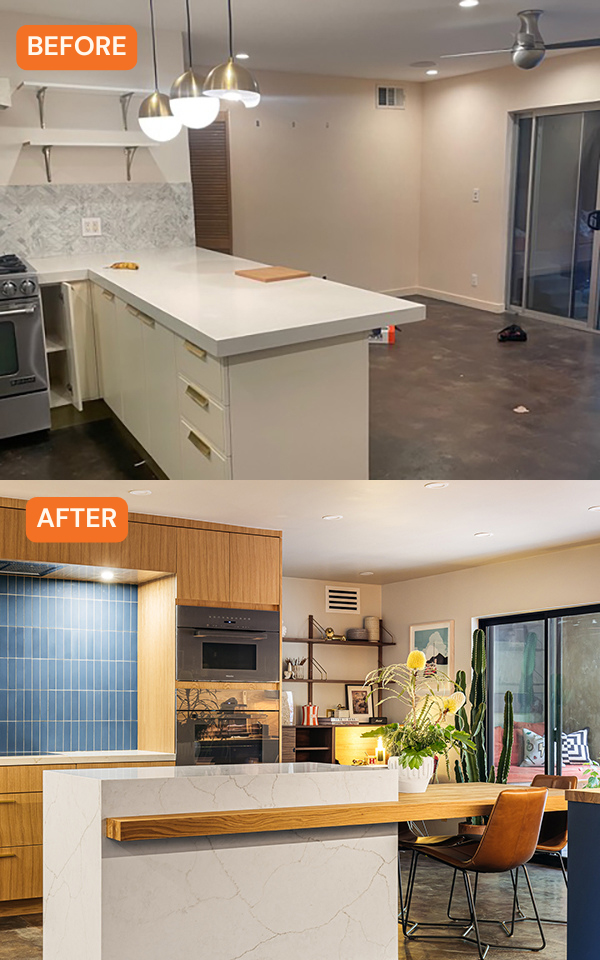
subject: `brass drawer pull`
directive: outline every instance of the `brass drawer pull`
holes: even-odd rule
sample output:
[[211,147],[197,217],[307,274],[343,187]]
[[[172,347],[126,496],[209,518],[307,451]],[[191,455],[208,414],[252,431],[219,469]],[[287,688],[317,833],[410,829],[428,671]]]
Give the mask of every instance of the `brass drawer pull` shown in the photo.
[[212,451],[208,444],[207,444],[191,430],[188,436],[188,440],[208,459],[210,459]]
[[115,300],[115,296],[112,292],[105,289],[102,289],[102,296],[111,301]]
[[206,360],[207,356],[207,352],[193,344],[188,341],[185,341],[185,349],[193,355],[202,360]]
[[0,853],[0,858],[16,858],[18,854],[12,853]]
[[149,327],[154,328],[155,324],[154,320],[146,315],[130,304],[126,304],[126,310],[135,317],[139,319],[143,322]]
[[12,799],[6,799],[0,798],[0,804],[13,804],[17,802],[16,800]]
[[195,388],[191,385],[188,385],[185,392],[192,400],[200,406],[205,409],[209,407],[209,402],[208,398],[201,393]]

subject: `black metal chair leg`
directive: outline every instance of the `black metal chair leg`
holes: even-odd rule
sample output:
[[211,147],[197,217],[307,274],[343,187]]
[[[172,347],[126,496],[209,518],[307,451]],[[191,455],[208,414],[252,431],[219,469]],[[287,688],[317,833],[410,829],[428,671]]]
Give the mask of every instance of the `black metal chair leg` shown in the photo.
[[563,859],[562,855],[559,851],[557,854],[560,864],[565,884],[568,889],[568,878]]
[[536,919],[542,942],[541,946],[537,948],[528,948],[535,950],[540,950],[544,949],[546,945],[546,941],[542,925],[529,876],[527,866],[523,863],[523,868],[528,888]]
[[401,856],[401,851],[398,849],[397,866],[398,873],[399,895],[399,901],[400,909],[398,917],[399,922],[403,923],[404,919],[404,906],[402,884]]
[[470,878],[467,871],[462,871],[468,905],[471,917],[472,925],[472,929],[474,929],[480,960],[484,960],[489,950],[489,946],[487,944],[484,952],[481,940],[478,921],[476,913],[475,902]]
[[419,855],[416,850],[413,850],[412,855],[407,886],[405,906],[403,910],[403,919],[402,924],[404,936],[407,936],[419,924],[413,924],[408,931],[410,909],[412,902],[418,857]]

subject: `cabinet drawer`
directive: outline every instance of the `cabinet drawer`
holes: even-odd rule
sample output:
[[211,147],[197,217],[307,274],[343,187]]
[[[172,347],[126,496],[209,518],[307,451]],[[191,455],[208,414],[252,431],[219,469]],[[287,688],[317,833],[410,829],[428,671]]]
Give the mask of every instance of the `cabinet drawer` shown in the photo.
[[205,390],[215,398],[225,404],[228,404],[227,373],[227,367],[221,362],[188,341],[176,337],[176,355],[178,372]]
[[183,474],[183,479],[231,479],[231,461],[221,453],[187,421],[180,419],[180,433]]
[[203,391],[201,387],[180,375],[178,379],[179,405],[180,416],[193,426],[200,434],[218,447],[225,454],[229,453],[229,425],[228,410]]
[[22,794],[4,794],[0,796],[0,843],[4,845],[17,846],[37,844],[42,844],[43,817],[42,812],[42,793],[24,793]]
[[36,898],[42,896],[42,844],[31,846],[0,847],[0,901]]
[[57,770],[74,769],[76,764],[53,764],[45,766],[0,766],[0,794],[13,793],[41,792],[43,787],[43,770]]

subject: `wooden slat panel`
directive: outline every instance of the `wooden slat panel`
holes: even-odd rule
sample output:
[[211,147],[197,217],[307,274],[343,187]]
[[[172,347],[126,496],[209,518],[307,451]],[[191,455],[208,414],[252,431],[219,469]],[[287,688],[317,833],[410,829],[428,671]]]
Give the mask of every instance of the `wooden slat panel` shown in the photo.
[[40,844],[33,846],[0,847],[0,900],[4,901],[42,897],[42,851],[44,847]]
[[220,604],[227,605],[230,592],[229,562],[229,534],[194,529],[181,528],[177,529],[177,597],[195,598],[208,604]]
[[139,586],[138,591],[138,748],[175,753],[175,698],[174,694],[176,650],[176,578],[172,577]]
[[69,769],[75,769],[76,764],[54,764],[50,765],[28,765],[0,766],[0,795],[16,793],[37,792],[42,792],[43,776],[44,769],[55,771]]
[[230,534],[230,596],[232,601],[241,603],[250,602],[273,604],[279,604],[281,587],[281,554],[280,541],[267,537]]
[[232,221],[228,134],[226,119],[218,119],[210,127],[199,130],[189,130],[190,163],[194,208],[196,245],[205,248],[228,254],[232,254]]
[[[458,785],[441,784],[430,786],[425,794],[400,794],[398,801],[363,804],[346,804],[322,806],[198,813],[185,815],[167,815],[109,818],[106,822],[106,836],[111,839],[125,841],[248,833],[401,822],[409,820],[425,820],[488,815],[500,792],[507,788],[503,785],[473,784]],[[546,811],[567,810],[565,791],[549,790]],[[521,787],[510,787],[517,790],[528,789]]]
[[42,812],[42,793],[3,794],[0,798],[0,844],[8,846],[16,846],[42,844],[43,817]]

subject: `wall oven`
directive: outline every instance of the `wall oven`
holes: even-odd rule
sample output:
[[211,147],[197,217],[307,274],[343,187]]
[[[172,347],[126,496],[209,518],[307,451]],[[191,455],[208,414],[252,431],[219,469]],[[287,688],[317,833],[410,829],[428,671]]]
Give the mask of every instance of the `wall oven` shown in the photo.
[[239,764],[277,762],[279,758],[279,691],[266,689],[216,689],[212,687],[177,687],[177,765],[197,765]]
[[279,682],[280,660],[279,613],[273,611],[243,610],[177,606],[177,681],[264,682]]

